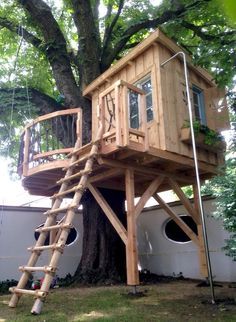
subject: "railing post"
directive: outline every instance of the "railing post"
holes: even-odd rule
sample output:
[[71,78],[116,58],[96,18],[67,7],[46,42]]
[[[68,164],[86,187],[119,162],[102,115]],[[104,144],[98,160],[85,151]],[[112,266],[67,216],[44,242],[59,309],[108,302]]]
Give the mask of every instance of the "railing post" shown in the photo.
[[77,140],[79,137],[80,143],[79,141],[79,146],[78,146],[79,148],[82,147],[83,138],[82,135],[82,110],[80,107],[79,110],[77,114],[76,130]]
[[146,98],[144,94],[140,94],[140,103],[141,125],[141,129],[144,133],[144,137],[143,141],[144,145],[144,152],[147,151],[148,151],[149,147],[148,133],[147,122],[146,102]]
[[29,152],[30,136],[30,129],[28,128],[26,128],[25,133],[24,142],[25,140],[24,145],[24,150],[23,155],[24,153],[23,162],[23,176],[27,176],[27,174],[29,166]]
[[122,96],[122,101],[123,127],[123,146],[128,146],[129,144],[129,114],[128,97],[128,89],[126,85],[124,84],[122,84],[122,92],[121,90]]
[[122,137],[121,120],[121,106],[120,108],[121,99],[120,101],[121,88],[120,84],[117,84],[115,88],[115,119],[116,141],[116,145],[119,147],[123,146],[122,145]]

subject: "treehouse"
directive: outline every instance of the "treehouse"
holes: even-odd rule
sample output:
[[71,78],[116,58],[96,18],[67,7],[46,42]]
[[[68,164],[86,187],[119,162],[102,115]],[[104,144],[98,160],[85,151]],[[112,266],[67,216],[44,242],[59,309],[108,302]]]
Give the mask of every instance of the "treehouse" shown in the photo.
[[[158,29],[84,89],[83,95],[90,99],[92,104],[92,141],[82,146],[83,117],[81,108],[55,112],[39,117],[27,126],[22,137],[18,169],[22,176],[23,186],[32,194],[51,196],[54,202],[44,226],[39,229],[41,234],[35,246],[31,248],[32,254],[27,266],[21,267],[23,274],[16,289],[12,289],[13,296],[9,306],[15,306],[21,294],[32,292],[24,289],[29,272],[42,269],[46,275],[40,291],[33,293],[38,297],[31,312],[40,313],[42,300],[47,294],[52,277],[56,270],[58,259],[62,251],[71,226],[75,210],[85,189],[89,189],[123,241],[126,247],[127,284],[135,286],[139,284],[137,264],[138,260],[136,240],[136,221],[148,199],[153,196],[168,214],[173,219],[198,247],[200,268],[203,276],[207,277],[206,260],[198,201],[199,197],[197,190],[188,114],[186,85],[183,62],[181,56],[177,56],[163,66],[164,62],[182,50]],[[211,75],[201,68],[193,65],[187,54],[188,77],[196,134],[197,154],[200,179],[204,180],[217,174],[219,166],[225,162],[223,156],[225,144],[215,133],[228,128],[228,117],[223,90],[216,87]],[[127,226],[125,228],[99,191],[100,187],[125,191],[127,202]],[[157,193],[172,188],[180,199],[197,226],[198,235],[175,214]],[[41,268],[34,266],[40,254],[45,249],[52,249],[52,257],[49,266]],[[193,184],[195,201],[192,205],[180,187]],[[57,230],[57,237],[51,245],[45,246],[44,242],[47,234]],[[74,196],[71,204],[65,208],[59,208],[64,196]],[[63,221],[56,223],[55,216],[62,211],[68,212]],[[141,197],[136,206],[134,203],[134,197]]]

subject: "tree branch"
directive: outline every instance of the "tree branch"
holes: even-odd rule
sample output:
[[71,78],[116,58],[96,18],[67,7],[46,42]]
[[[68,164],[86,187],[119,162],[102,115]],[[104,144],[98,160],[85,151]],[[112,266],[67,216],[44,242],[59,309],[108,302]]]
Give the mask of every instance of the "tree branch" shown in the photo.
[[34,47],[43,51],[42,42],[42,41],[31,33],[28,32],[24,27],[17,25],[5,18],[1,17],[0,18],[0,26],[4,28],[6,28],[10,31],[18,35],[23,37],[24,40],[34,46]]
[[[120,0],[118,10],[114,18],[109,26],[107,26],[105,30],[103,44],[103,48],[101,57],[103,57],[103,53],[106,53],[107,48],[109,47],[109,43],[112,33],[113,30],[118,20],[124,5],[124,0]],[[112,6],[111,6],[107,8],[111,10],[108,10],[109,15],[108,18],[110,17],[112,9]],[[107,21],[107,16],[106,19]]]
[[106,70],[110,65],[112,62],[124,48],[131,36],[143,29],[152,28],[156,28],[162,24],[167,22],[181,17],[185,15],[188,11],[193,9],[204,2],[208,2],[211,0],[196,0],[196,1],[190,4],[191,5],[184,6],[178,3],[178,5],[175,10],[166,10],[166,11],[162,13],[162,15],[154,19],[142,21],[134,25],[132,25],[123,32],[123,37],[119,39],[119,40],[115,45],[110,55],[105,55],[103,56],[102,65],[102,70]]
[[51,66],[58,90],[65,96],[67,106],[74,107],[79,106],[81,99],[81,94],[79,91],[71,68],[69,54],[68,56],[66,41],[62,32],[57,22],[53,16],[51,9],[43,0],[17,0],[20,5],[27,11],[40,29],[44,38],[45,48],[45,53],[48,60]]

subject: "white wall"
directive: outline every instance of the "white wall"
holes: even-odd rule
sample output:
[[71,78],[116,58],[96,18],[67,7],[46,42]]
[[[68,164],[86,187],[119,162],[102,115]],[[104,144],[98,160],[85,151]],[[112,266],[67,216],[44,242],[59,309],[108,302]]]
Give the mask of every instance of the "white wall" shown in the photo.
[[[161,209],[157,207],[151,210],[146,210],[139,216],[137,225],[138,235],[138,242],[140,265],[140,269],[147,269],[156,274],[170,275],[183,273],[184,277],[195,278],[201,278],[199,271],[197,248],[193,242],[189,242],[184,244],[172,242],[168,239],[163,232],[163,227],[166,221],[170,217]],[[209,243],[210,255],[212,266],[213,276],[216,281],[236,281],[236,262],[233,262],[231,258],[225,255],[223,250],[224,240],[229,236],[222,226],[222,222],[216,220],[211,217],[211,215],[214,210],[214,200],[204,200],[204,206]],[[173,202],[172,209],[178,214],[187,214],[183,206]]]
[[[181,271],[185,277],[196,278],[200,278],[197,249],[195,245],[191,242],[184,244],[175,243],[166,238],[163,232],[163,226],[168,217],[163,210],[156,207],[152,209],[143,211],[139,218],[137,223],[138,233],[138,243],[140,266],[141,269],[147,269],[154,273],[166,275],[179,274]],[[44,222],[45,218],[43,212],[47,209],[23,207],[0,206],[0,280],[13,279],[18,279],[21,273],[17,270],[20,265],[26,265],[29,255],[27,248],[35,244],[34,231],[37,226]],[[228,235],[223,229],[220,221],[217,221],[210,217],[214,207],[214,200],[206,200],[204,203],[208,233],[213,274],[216,281],[236,281],[236,262],[233,262],[230,257],[225,256],[221,248],[224,244],[224,240]],[[69,273],[74,274],[80,259],[82,251],[82,237],[83,233],[82,222],[82,216],[79,212],[76,216],[74,226],[78,232],[78,239],[71,245],[66,247],[63,255],[60,260],[57,276],[64,277]],[[38,266],[44,265],[48,263],[48,255],[45,251],[38,261]],[[173,203],[173,210],[179,214],[186,214],[183,206]]]
[[[46,218],[43,214],[47,209],[38,208],[22,207],[0,206],[0,216],[1,220],[0,227],[0,280],[13,279],[19,279],[22,273],[18,271],[18,267],[27,263],[30,253],[27,248],[35,244],[34,231],[38,226],[44,222]],[[80,259],[82,251],[82,237],[83,233],[82,228],[82,215],[78,213],[75,218],[74,226],[78,233],[78,237],[72,245],[66,246],[64,253],[60,260],[57,275],[60,277],[64,277],[69,273],[73,274],[75,271]],[[48,252],[44,251],[40,257],[37,263],[38,266],[42,266],[48,263]],[[40,273],[35,273],[35,277],[40,277]]]

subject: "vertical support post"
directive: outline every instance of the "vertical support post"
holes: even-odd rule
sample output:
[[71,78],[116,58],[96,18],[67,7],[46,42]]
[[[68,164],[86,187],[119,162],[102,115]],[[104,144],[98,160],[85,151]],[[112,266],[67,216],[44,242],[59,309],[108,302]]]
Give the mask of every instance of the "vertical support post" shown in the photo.
[[203,234],[203,230],[200,216],[199,201],[199,195],[198,190],[196,185],[193,185],[194,202],[194,206],[197,214],[199,218],[199,223],[197,226],[199,243],[198,252],[200,269],[200,273],[203,277],[208,279],[209,275],[208,276],[207,262],[206,251],[204,243]]
[[121,89],[120,85],[117,84],[115,87],[115,123],[116,129],[115,127],[116,133],[116,144],[118,147],[122,146],[122,141],[121,124],[121,116],[120,99],[120,94]]
[[82,147],[83,138],[82,135],[82,110],[80,107],[79,110],[77,114],[76,130],[77,140],[79,137],[80,141],[78,148]]
[[29,165],[29,153],[30,137],[30,129],[28,128],[26,128],[25,133],[24,144],[24,148],[23,165],[23,176],[27,176],[28,169]]
[[133,170],[129,170],[127,169],[125,173],[126,198],[127,202],[127,232],[128,238],[126,246],[126,258],[127,280],[127,285],[135,286],[139,284],[138,263],[137,241],[136,232],[136,225],[135,210],[134,199],[135,195],[134,190],[134,174]]
[[143,143],[144,145],[144,152],[147,151],[148,151],[149,145],[148,135],[147,120],[146,103],[146,98],[144,94],[140,94],[140,102],[141,120],[141,128],[144,133]]
[[123,118],[123,146],[128,146],[129,144],[129,114],[128,97],[128,89],[126,85],[124,84],[123,83],[121,88],[122,90],[122,106],[123,112],[122,110]]

